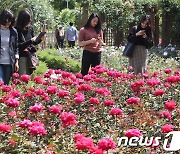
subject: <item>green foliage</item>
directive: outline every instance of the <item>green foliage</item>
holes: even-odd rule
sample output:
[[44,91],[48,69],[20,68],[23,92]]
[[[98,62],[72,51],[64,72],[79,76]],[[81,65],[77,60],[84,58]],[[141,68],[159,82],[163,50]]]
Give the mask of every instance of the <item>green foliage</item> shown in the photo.
[[33,71],[32,77],[36,76],[40,76],[44,74],[47,70],[48,68],[45,62],[40,61],[39,64],[39,65],[34,72]]
[[[52,0],[50,1],[52,6],[53,6],[55,10],[60,11],[66,8],[67,8],[67,2],[64,0]],[[68,3],[68,8],[71,9],[75,9],[76,4],[76,0],[70,0]]]
[[68,58],[65,58],[59,55],[57,50],[53,49],[47,49],[43,51],[38,53],[38,55],[39,59],[47,64],[48,68],[55,69],[61,69],[65,71],[78,72],[80,71],[80,63]]
[[61,23],[61,24],[69,26],[69,22],[71,22],[76,23],[76,19],[79,14],[79,11],[77,10],[64,9],[60,12],[59,17],[59,19]]
[[1,10],[5,8],[11,9],[16,16],[17,16],[18,12],[23,9],[26,8],[28,8],[30,10],[32,15],[33,25],[36,29],[36,30],[40,30],[40,26],[45,23],[46,24],[48,24],[48,26],[53,26],[55,24],[54,19],[54,12],[53,8],[47,0],[21,0],[17,1],[11,0],[6,0],[5,2],[1,2],[0,0],[0,4],[2,4],[0,8],[1,8]]
[[180,1],[178,0],[160,0],[160,4],[159,2],[161,8],[166,12],[172,12],[177,13],[177,11],[180,11]]

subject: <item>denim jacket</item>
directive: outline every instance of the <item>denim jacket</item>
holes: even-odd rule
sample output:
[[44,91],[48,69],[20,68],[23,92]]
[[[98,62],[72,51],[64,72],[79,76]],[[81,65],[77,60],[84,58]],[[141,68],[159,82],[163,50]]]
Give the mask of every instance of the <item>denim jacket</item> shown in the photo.
[[[14,69],[15,59],[19,59],[19,55],[18,44],[18,35],[16,29],[12,27],[8,28],[10,29],[10,34],[9,47],[10,51],[9,49],[10,60],[12,67],[14,73]],[[1,33],[0,35],[0,47],[1,45]],[[0,51],[0,57],[1,55],[1,49]]]

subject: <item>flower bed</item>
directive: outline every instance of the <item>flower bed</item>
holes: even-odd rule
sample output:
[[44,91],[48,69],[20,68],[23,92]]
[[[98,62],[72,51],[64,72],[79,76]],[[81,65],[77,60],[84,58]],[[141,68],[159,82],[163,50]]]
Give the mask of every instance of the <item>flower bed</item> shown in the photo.
[[0,152],[13,153],[86,153],[100,154],[109,151],[128,153],[136,153],[152,151],[156,153],[164,153],[161,140],[159,146],[155,146],[154,141],[148,141],[153,143],[149,147],[143,146],[134,147],[130,146],[118,146],[119,137],[139,137],[143,136],[147,137],[158,136],[162,138],[169,132],[173,130],[180,130],[179,126],[180,120],[179,96],[180,86],[180,70],[173,71],[169,69],[159,72],[148,73],[141,76],[135,76],[129,73],[124,68],[122,72],[98,66],[90,71],[83,79],[80,73],[74,74],[58,70],[53,71],[49,70],[45,73],[43,78],[39,76],[32,78],[28,75],[24,75],[19,79],[17,74],[13,74],[14,82],[12,85],[8,86],[1,84],[0,93],[0,136],[1,140],[0,147]]

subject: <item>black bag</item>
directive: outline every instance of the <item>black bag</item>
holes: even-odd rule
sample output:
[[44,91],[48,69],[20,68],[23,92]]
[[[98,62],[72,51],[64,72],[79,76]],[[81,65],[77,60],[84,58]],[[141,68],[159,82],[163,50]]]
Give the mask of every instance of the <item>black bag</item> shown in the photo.
[[133,52],[135,48],[135,44],[130,42],[129,41],[126,45],[124,50],[123,51],[123,56],[132,57],[133,56]]
[[36,54],[36,52],[28,52],[28,58],[29,68],[32,68],[37,69],[35,68],[39,65],[39,61],[38,58]]
[[152,47],[153,47],[153,41],[150,39],[149,38],[146,42],[146,48],[149,49]]

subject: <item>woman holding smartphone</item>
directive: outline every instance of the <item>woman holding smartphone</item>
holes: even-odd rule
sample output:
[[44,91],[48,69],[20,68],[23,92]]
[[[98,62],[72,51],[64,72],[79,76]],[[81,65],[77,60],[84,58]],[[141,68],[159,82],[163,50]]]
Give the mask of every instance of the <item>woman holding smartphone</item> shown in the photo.
[[99,17],[97,14],[93,13],[92,13],[89,18],[87,22],[84,27],[81,28],[79,32],[78,41],[79,46],[83,46],[84,48],[83,52],[82,61],[81,73],[83,76],[88,74],[88,73],[90,66],[93,67],[94,67],[100,64],[101,58],[101,46],[104,45],[103,40],[103,35],[100,18]]
[[31,69],[29,58],[28,52],[30,52],[35,53],[37,49],[36,50],[35,45],[37,45],[40,43],[44,36],[40,36],[42,37],[37,41],[35,36],[34,35],[34,31],[31,25],[31,15],[29,11],[30,10],[25,9],[21,11],[20,11],[18,15],[15,28],[17,29],[18,35],[19,45],[18,43],[20,59],[19,60],[19,74],[21,75],[25,74],[29,75],[32,74],[32,73],[34,69],[32,67]]
[[135,46],[135,48],[133,52],[133,56],[130,58],[129,59],[129,66],[132,66],[133,68],[134,74],[136,74],[136,75],[140,73],[142,74],[145,73],[146,69],[146,68],[147,50],[149,42],[152,42],[152,35],[150,25],[150,16],[148,15],[144,15],[141,19],[139,25],[133,27],[131,32],[128,37],[128,41],[130,42],[134,42]]

